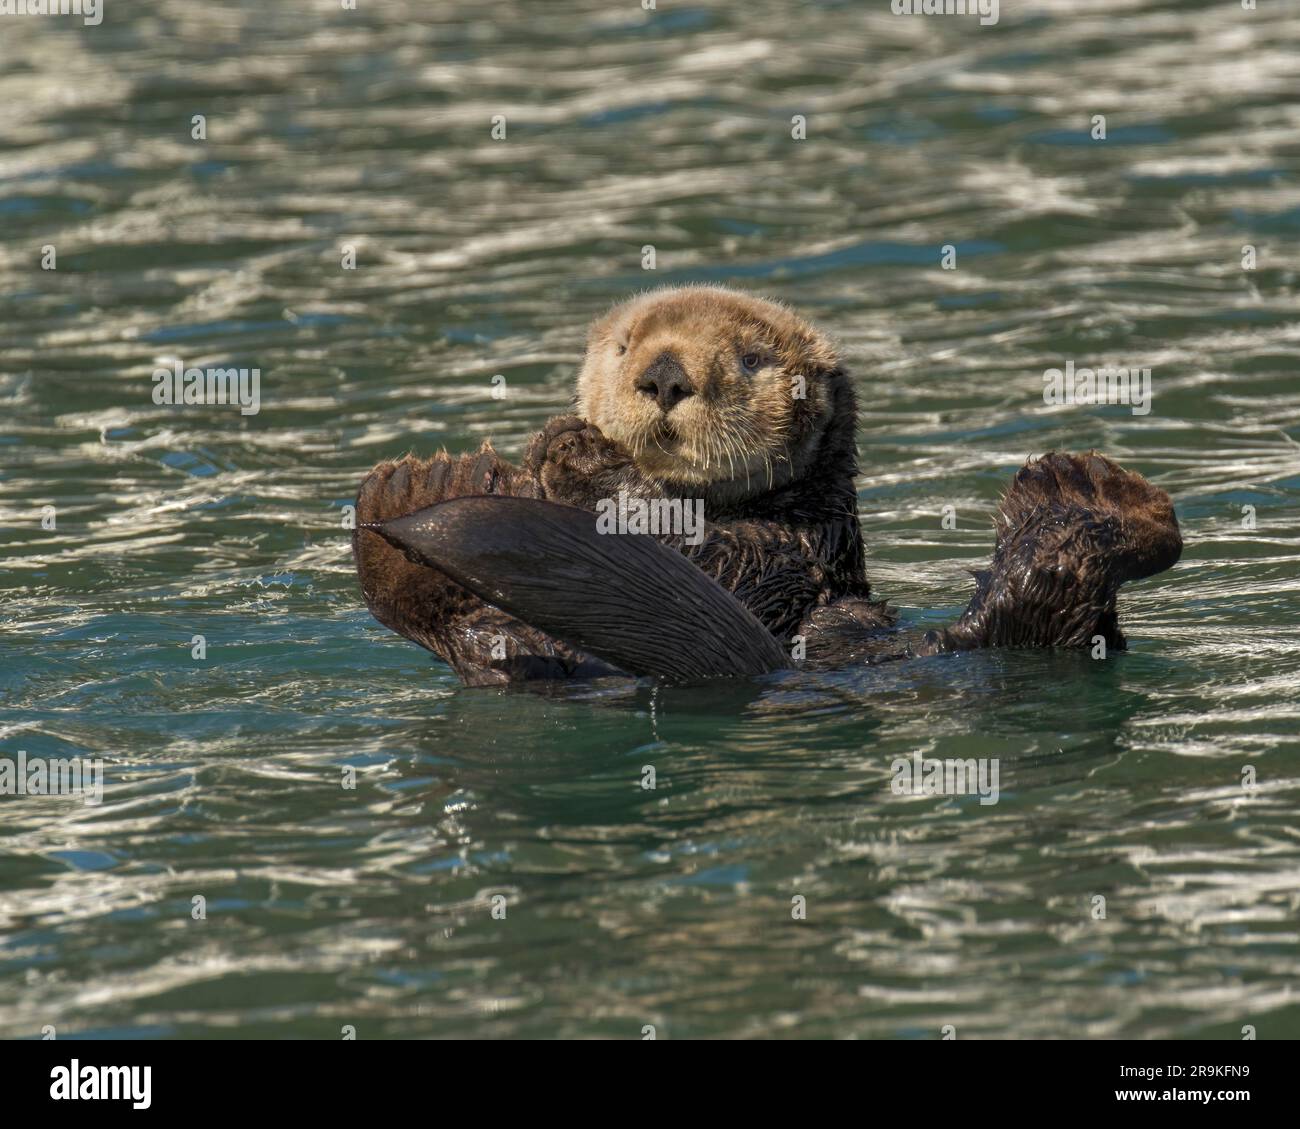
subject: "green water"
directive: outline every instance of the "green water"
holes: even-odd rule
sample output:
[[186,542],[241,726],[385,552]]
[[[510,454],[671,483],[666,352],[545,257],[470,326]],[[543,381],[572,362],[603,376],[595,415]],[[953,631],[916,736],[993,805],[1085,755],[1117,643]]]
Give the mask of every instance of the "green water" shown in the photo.
[[[356,13],[329,2],[107,1],[101,27],[64,19],[0,18],[0,755],[102,757],[105,800],[0,795],[0,1034],[267,1037],[517,1036],[802,1037],[1112,1037],[1300,1037],[1300,193],[1299,14],[1284,3],[1003,2],[1000,23],[889,15],[888,4],[591,0],[362,0]],[[837,337],[857,379],[862,407],[860,504],[874,584],[918,624],[954,615],[991,547],[990,515],[1006,479],[1029,454],[1097,446],[1173,494],[1188,546],[1177,569],[1123,591],[1128,655],[986,652],[816,678],[796,674],[700,690],[608,685],[538,693],[464,690],[437,661],[368,618],[351,570],[344,508],[369,465],[405,451],[470,450],[488,436],[508,455],[567,401],[589,318],[640,287],[705,279],[789,300]],[[1151,366],[1153,409],[1043,405],[1042,373],[1067,361]],[[170,362],[260,368],[261,410],[154,404],[151,372]],[[891,762],[912,755],[999,758],[1000,802],[892,794]]]

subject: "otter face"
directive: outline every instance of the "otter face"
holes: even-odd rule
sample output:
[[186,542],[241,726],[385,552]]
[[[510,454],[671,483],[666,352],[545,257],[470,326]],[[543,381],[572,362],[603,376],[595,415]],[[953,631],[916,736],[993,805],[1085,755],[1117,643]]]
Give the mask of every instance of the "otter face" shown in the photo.
[[833,403],[833,384],[843,379],[833,348],[817,331],[782,306],[723,288],[694,287],[654,291],[619,305],[592,326],[578,385],[579,413],[628,450],[644,474],[666,485],[699,486],[731,483],[744,494],[781,485],[798,476],[814,455]]

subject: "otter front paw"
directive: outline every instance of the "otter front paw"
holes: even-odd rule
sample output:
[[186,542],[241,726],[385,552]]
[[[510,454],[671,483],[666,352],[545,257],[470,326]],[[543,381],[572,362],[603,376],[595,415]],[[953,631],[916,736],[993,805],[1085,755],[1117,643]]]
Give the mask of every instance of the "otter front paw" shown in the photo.
[[552,419],[530,445],[526,463],[541,483],[545,498],[591,509],[603,498],[615,496],[620,487],[626,488],[628,476],[632,469],[632,460],[625,450],[608,438],[595,426],[574,415]]

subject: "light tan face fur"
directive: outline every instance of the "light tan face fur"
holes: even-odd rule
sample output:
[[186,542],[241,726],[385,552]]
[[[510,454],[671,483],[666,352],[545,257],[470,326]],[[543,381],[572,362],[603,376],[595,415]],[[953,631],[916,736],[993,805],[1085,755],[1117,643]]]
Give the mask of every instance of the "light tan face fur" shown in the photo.
[[738,492],[750,493],[789,481],[815,456],[830,398],[825,379],[838,367],[834,350],[822,336],[783,306],[720,288],[693,287],[652,291],[620,305],[593,324],[578,384],[578,413],[628,450],[643,473],[657,481],[685,486],[733,484]]

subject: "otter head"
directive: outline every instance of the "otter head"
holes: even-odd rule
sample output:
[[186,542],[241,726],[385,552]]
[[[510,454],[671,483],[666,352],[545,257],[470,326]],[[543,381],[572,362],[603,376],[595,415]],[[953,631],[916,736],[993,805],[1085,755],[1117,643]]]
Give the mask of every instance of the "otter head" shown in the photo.
[[644,474],[668,487],[711,488],[712,494],[744,497],[800,478],[814,458],[831,418],[842,409],[852,414],[850,390],[832,346],[820,333],[781,305],[720,288],[694,287],[655,290],[619,305],[593,324],[578,384],[578,412],[629,451]]

